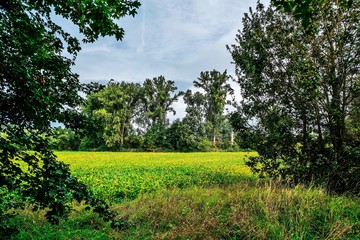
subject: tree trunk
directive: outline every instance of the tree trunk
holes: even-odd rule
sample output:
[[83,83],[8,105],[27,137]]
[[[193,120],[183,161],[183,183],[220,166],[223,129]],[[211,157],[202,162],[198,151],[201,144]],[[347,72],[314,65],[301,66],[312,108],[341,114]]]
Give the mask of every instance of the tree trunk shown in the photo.
[[344,159],[342,159],[344,141],[345,127],[345,122],[344,114],[341,110],[340,106],[338,96],[334,96],[333,102],[332,102],[331,106],[331,110],[330,119],[331,117],[330,126],[330,135],[332,143],[333,144],[336,156],[335,157],[338,162],[338,163],[342,163]]
[[124,136],[125,128],[123,124],[120,128],[120,145],[123,146],[124,142]]
[[231,146],[235,145],[234,144],[234,132],[235,131],[231,130],[230,141]]
[[213,132],[213,146],[217,145],[216,144],[216,132],[214,127]]

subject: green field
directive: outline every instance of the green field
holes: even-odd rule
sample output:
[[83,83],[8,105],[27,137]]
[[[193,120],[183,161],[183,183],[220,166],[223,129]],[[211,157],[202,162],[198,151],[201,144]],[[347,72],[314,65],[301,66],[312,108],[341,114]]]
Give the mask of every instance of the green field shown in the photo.
[[88,185],[97,194],[107,199],[111,202],[117,202],[126,199],[133,199],[142,194],[148,192],[158,191],[162,189],[177,188],[183,188],[195,186],[200,187],[207,187],[215,185],[226,185],[239,182],[251,176],[250,169],[244,164],[244,160],[248,157],[256,154],[252,152],[248,153],[227,153],[223,152],[207,153],[119,153],[97,152],[56,152],[59,159],[69,164],[75,175]]
[[28,209],[21,211],[19,216],[12,221],[21,231],[11,239],[214,239],[360,239],[360,200],[355,197],[330,195],[321,189],[300,186],[290,187],[266,180],[258,180],[244,164],[246,158],[256,153],[227,153],[223,152],[207,153],[120,153],[98,152],[57,152],[58,158],[69,164],[75,175],[89,186],[96,194],[105,198],[117,214],[117,218],[122,224],[120,229],[113,229],[96,215],[90,211],[85,211],[83,204],[73,203],[75,210],[68,219],[55,226],[50,225],[44,218],[44,211],[33,212]]

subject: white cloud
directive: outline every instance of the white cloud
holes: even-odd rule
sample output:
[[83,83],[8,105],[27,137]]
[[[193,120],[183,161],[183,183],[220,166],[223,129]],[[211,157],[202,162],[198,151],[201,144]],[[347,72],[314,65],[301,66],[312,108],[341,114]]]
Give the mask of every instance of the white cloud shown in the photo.
[[[234,43],[237,30],[241,28],[241,21],[244,13],[248,11],[249,7],[255,7],[257,0],[142,0],[142,6],[135,18],[127,17],[118,21],[125,30],[125,36],[122,42],[117,42],[112,38],[103,38],[95,43],[83,45],[83,50],[79,53],[74,70],[79,74],[82,82],[114,79],[120,81],[131,81],[142,82],[147,78],[151,78],[161,75],[174,81],[181,91],[192,86],[192,82],[199,76],[200,72],[215,69],[223,72],[226,68],[229,74],[234,74],[234,66],[230,64],[232,60],[224,45]],[[178,114],[182,114],[184,110],[182,102],[175,104]]]

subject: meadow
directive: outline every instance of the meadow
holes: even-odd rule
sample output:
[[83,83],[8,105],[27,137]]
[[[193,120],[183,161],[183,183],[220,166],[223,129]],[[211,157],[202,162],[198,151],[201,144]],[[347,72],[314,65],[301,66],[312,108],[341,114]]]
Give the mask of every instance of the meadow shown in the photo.
[[121,153],[99,152],[57,152],[58,159],[69,164],[73,172],[79,179],[87,184],[94,193],[106,199],[116,213],[118,219],[122,224],[120,229],[113,229],[95,214],[85,210],[83,204],[73,203],[75,210],[68,220],[64,220],[58,226],[53,226],[46,222],[42,211],[33,212],[27,209],[21,211],[19,217],[14,219],[13,224],[19,226],[20,232],[12,239],[360,239],[360,198],[353,196],[337,196],[329,194],[319,188],[299,186],[286,186],[276,182],[257,179],[245,164],[247,157],[257,154],[253,152],[235,153],[224,152],[202,153]]

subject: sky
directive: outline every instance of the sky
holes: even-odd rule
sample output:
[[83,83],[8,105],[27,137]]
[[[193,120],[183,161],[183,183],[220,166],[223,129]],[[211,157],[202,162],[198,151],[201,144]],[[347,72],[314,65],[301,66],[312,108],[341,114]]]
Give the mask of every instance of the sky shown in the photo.
[[[142,4],[135,17],[128,16],[119,20],[119,25],[125,29],[124,41],[118,42],[112,37],[101,38],[97,42],[89,44],[83,44],[74,66],[73,71],[79,74],[81,82],[97,81],[105,84],[111,79],[118,81],[137,82],[142,83],[147,78],[152,78],[162,75],[168,80],[173,80],[179,90],[194,89],[193,83],[200,75],[200,71],[210,71],[215,69],[221,72],[227,70],[229,75],[234,75],[234,68],[230,53],[226,50],[226,45],[234,44],[237,31],[242,28],[242,18],[245,12],[249,12],[249,7],[255,8],[257,0],[141,0]],[[169,115],[170,119],[181,118],[185,115],[185,106],[181,100],[173,105],[178,112],[174,117]],[[73,26],[65,24],[64,29],[73,33],[77,30]],[[240,95],[236,83],[232,83],[236,94]],[[267,0],[262,2],[266,4]]]

